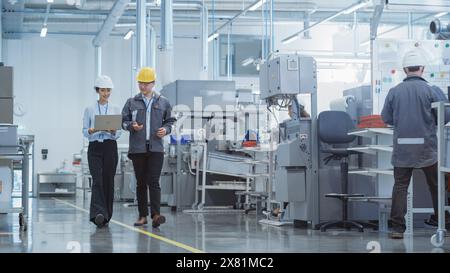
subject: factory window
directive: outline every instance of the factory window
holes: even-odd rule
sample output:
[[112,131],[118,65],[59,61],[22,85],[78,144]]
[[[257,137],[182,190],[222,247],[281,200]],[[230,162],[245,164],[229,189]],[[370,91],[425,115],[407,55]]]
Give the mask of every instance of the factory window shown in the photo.
[[[230,40],[231,72],[232,76],[255,76],[259,75],[259,71],[257,70],[256,63],[261,59],[262,45],[262,41],[260,36],[242,35],[231,35]],[[226,34],[220,36],[219,40],[220,42],[219,50],[220,66],[220,76],[228,76],[228,35]]]

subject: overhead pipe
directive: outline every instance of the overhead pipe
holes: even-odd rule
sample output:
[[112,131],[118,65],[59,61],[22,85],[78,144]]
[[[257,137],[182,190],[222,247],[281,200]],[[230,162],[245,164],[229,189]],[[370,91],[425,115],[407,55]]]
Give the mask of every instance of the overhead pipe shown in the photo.
[[174,68],[173,51],[173,21],[172,4],[172,0],[166,0],[162,1],[161,10],[161,56],[160,79],[161,87],[173,81]]
[[156,32],[154,28],[151,24],[151,11],[147,9],[147,21],[146,25],[147,37],[147,54],[148,66],[153,67],[153,69],[156,65],[156,56],[157,50],[156,52],[157,47],[156,40]]
[[102,52],[101,47],[95,47],[95,74],[96,76],[100,76],[102,73]]
[[120,0],[116,1],[102,27],[95,38],[93,40],[93,45],[97,47],[101,46],[102,44],[107,38],[111,32],[121,16],[125,10],[130,0]]
[[155,67],[156,65],[157,44],[157,37],[155,28],[150,24],[149,23],[147,27],[148,35],[148,49],[149,47],[148,54],[149,66],[151,67]]
[[200,79],[207,80],[208,78],[208,65],[209,59],[208,61],[209,56],[208,49],[208,9],[205,5],[203,8],[202,6],[202,10],[201,29],[202,27],[201,35],[202,57],[202,67],[200,75]]
[[347,14],[351,12],[353,12],[371,3],[370,2],[369,0],[362,0],[358,2],[348,7],[347,7],[332,15],[323,19],[308,27],[303,29],[300,31],[282,40],[282,43],[285,44],[289,43],[299,38],[299,35],[323,23],[330,21],[335,18],[343,14]]
[[[50,19],[57,17],[71,19],[75,15],[79,15],[76,17],[89,19],[94,18],[103,21],[109,13],[107,11],[93,10],[89,11],[77,10],[64,10],[52,8],[50,11]],[[274,18],[277,21],[290,21],[294,20],[305,19],[304,16],[299,18],[299,12],[304,13],[306,12],[304,10],[292,11],[280,11],[276,10],[274,13]],[[27,14],[32,14],[38,19],[42,20],[42,15],[45,15],[47,9],[33,9],[27,8],[13,11],[3,10],[4,15],[10,13],[18,14],[22,13],[28,16],[26,18],[33,18]],[[174,10],[174,18],[176,19],[183,18],[195,20],[199,20],[198,11],[189,10],[181,11]],[[386,17],[386,15],[392,15],[392,13],[385,12],[383,19],[383,23],[388,24],[400,24],[404,25],[404,19],[397,17]],[[215,17],[216,21],[221,20],[231,20],[235,15],[235,13],[231,11],[216,12]],[[261,20],[261,17],[254,12],[252,12],[241,16],[240,19],[253,20]],[[121,20],[131,20],[135,21],[135,11],[125,11],[121,17]],[[368,19],[367,15],[371,13],[369,8],[367,10],[359,12],[359,21],[368,23]],[[351,23],[353,21],[353,17],[341,17],[333,19],[336,22],[347,22]],[[313,20],[318,20],[328,15],[330,11],[321,11],[315,13],[322,14]],[[151,8],[152,16],[157,22],[159,19],[159,12]],[[421,21],[419,19],[435,16],[435,14],[428,14],[413,20],[413,22]],[[208,20],[213,18],[212,14],[208,14]],[[66,18],[66,16],[71,17],[71,18]],[[423,24],[428,26],[428,23]]]
[[49,3],[48,5],[47,3],[45,17],[44,16],[44,21],[43,25],[45,26],[47,25],[48,17],[50,12],[51,4]]
[[2,20],[2,9],[0,6],[0,63],[3,62],[3,46],[2,48],[3,41],[3,37]]
[[172,4],[172,0],[164,0],[166,1],[162,1],[161,10],[161,49],[164,50],[169,50],[173,49],[173,21]]
[[146,35],[147,29],[146,31],[147,26],[146,21],[146,11],[145,0],[138,1],[137,0],[136,17],[136,29],[137,49],[136,53],[137,63],[137,69],[147,66],[146,49]]

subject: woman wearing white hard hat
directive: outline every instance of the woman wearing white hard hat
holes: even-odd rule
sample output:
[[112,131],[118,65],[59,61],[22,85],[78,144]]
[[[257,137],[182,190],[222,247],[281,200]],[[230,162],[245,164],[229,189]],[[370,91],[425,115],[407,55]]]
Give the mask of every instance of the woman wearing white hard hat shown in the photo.
[[100,131],[95,129],[95,115],[121,115],[120,108],[109,103],[109,99],[113,85],[112,81],[109,76],[101,75],[95,80],[94,88],[98,96],[98,100],[92,105],[87,107],[84,112],[83,123],[83,135],[89,140],[88,155],[88,161],[90,173],[93,181],[90,209],[90,220],[99,227],[107,225],[112,216],[113,210],[114,184],[114,178],[118,161],[117,143],[116,140],[121,136],[121,131],[113,129]]

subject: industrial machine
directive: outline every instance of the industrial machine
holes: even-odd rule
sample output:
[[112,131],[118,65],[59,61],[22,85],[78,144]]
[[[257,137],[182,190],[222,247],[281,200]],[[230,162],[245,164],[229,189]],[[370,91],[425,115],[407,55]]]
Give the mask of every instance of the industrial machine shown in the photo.
[[0,90],[0,123],[13,124],[13,108],[14,104],[13,91],[13,68],[11,67],[0,66],[0,85],[1,83]]
[[[317,95],[316,62],[312,57],[297,55],[278,55],[262,65],[260,72],[260,79],[261,99],[265,99],[268,105],[273,107],[286,108],[290,105],[292,109],[291,119],[279,124],[280,137],[278,147],[275,153],[275,162],[274,196],[269,196],[269,210],[266,219],[259,221],[262,223],[278,225],[294,222],[294,224],[304,225],[309,223],[313,226],[319,222],[318,181],[318,148],[316,132],[317,102]],[[298,94],[309,94],[311,105],[310,117],[301,117],[301,106],[297,98]]]
[[253,188],[250,184],[256,180],[252,163],[252,156],[240,150],[246,131],[251,128],[257,129],[264,122],[257,118],[264,113],[254,106],[260,104],[250,89],[236,89],[234,81],[198,81],[178,80],[165,86],[160,93],[170,100],[177,119],[176,126],[166,147],[166,162],[162,178],[173,181],[173,194],[169,199],[169,205],[179,210],[192,211],[205,211],[205,209],[229,209],[235,211],[236,191],[247,191]]

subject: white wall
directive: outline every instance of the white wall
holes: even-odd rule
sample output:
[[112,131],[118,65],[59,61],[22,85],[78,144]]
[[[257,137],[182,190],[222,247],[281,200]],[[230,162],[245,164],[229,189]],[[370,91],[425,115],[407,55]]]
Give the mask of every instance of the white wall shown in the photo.
[[[4,40],[4,60],[6,65],[14,67],[14,90],[17,103],[23,104],[26,114],[22,117],[15,117],[15,123],[20,125],[22,134],[32,134],[36,136],[36,171],[47,171],[56,169],[65,158],[71,163],[73,154],[81,151],[83,144],[83,138],[81,133],[83,108],[94,102],[96,98],[93,88],[94,76],[94,50],[91,44],[92,37],[80,36],[49,36],[44,39],[36,35],[19,40]],[[112,77],[115,85],[111,101],[121,107],[127,98],[137,91],[132,75],[131,64],[131,42],[115,37],[108,40],[103,47],[103,73]],[[351,37],[344,34],[343,27],[326,24],[311,31],[312,40],[300,39],[286,46],[280,44],[280,40],[301,29],[301,24],[285,25],[287,24],[276,25],[276,48],[282,50],[335,50],[335,46],[342,47],[342,42]],[[357,81],[355,76],[358,69],[347,67],[345,71],[329,70],[318,70],[319,110],[327,109],[330,100],[341,96],[343,90],[368,82],[368,76],[361,82]],[[174,44],[175,79],[199,79],[201,68],[201,52],[200,39],[176,38]],[[175,25],[174,35],[200,36],[200,25]],[[250,34],[260,35],[263,27],[233,26],[233,34]],[[238,87],[258,86],[258,78],[235,78]],[[359,32],[360,40],[368,39],[368,26],[362,26]],[[209,43],[209,63],[210,79],[212,76],[212,44]],[[44,161],[40,156],[40,149],[49,149],[48,159]],[[404,29],[390,34],[394,37],[406,38]],[[120,143],[127,143],[127,134],[121,138]],[[333,39],[337,33],[342,37]],[[342,77],[343,72],[347,77]]]
[[[26,112],[23,117],[15,117],[15,123],[19,125],[21,134],[35,134],[36,166],[36,171],[49,171],[59,167],[61,162],[66,158],[71,164],[74,153],[79,153],[83,146],[83,138],[81,132],[83,111],[86,106],[95,102],[96,94],[93,88],[94,76],[94,51],[91,45],[91,39],[84,37],[66,37],[44,39],[37,37],[27,38],[20,40],[7,40],[5,44],[5,64],[14,67],[14,86],[15,102],[22,104]],[[111,99],[114,104],[122,105],[125,98],[129,97],[130,91],[131,77],[127,76],[130,68],[129,47],[123,40],[107,44],[103,50],[103,72],[111,76],[115,85]],[[40,156],[41,149],[49,149],[48,160],[42,160]]]

